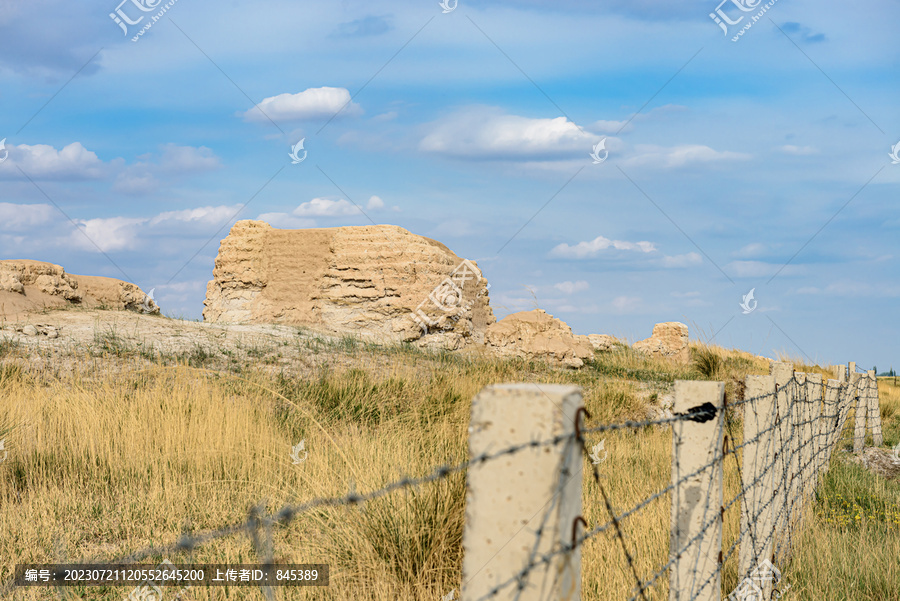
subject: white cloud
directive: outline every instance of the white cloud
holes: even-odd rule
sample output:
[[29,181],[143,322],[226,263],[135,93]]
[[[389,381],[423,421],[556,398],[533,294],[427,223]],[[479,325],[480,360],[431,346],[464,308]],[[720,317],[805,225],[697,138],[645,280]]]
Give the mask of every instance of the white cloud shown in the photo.
[[[599,136],[582,132],[576,125],[565,117],[547,118],[530,118],[514,115],[508,115],[495,108],[475,107],[457,113],[434,123],[419,145],[420,150],[457,158],[470,159],[523,160],[551,160],[574,157],[583,154],[586,158],[593,144],[600,140]],[[619,140],[608,138],[607,149],[611,141],[614,147]]]
[[55,210],[52,206],[45,204],[36,204],[30,205],[0,202],[0,230],[18,230],[23,228],[46,224],[54,217]]
[[164,221],[199,222],[218,225],[227,222],[235,216],[241,207],[241,205],[235,205],[233,206],[210,206],[174,211],[163,212],[154,217],[149,221],[150,225],[156,225]]
[[554,284],[553,287],[562,292],[569,295],[573,294],[576,292],[586,290],[590,287],[587,281],[580,280],[575,282],[567,281]]
[[[137,249],[145,245],[147,238],[141,236],[147,229],[161,225],[171,227],[178,224],[221,225],[233,220],[241,205],[225,206],[221,205],[163,212],[151,217],[119,217],[74,220],[81,231],[72,233],[72,241],[80,248],[95,252],[99,249],[105,252]],[[169,230],[169,235],[182,236],[186,234],[174,234]]]
[[[291,229],[302,229],[316,227],[316,222],[311,218],[318,217],[336,217],[362,215],[363,213],[361,209],[345,199],[333,200],[322,198],[315,198],[310,201],[303,203],[294,209],[290,214],[275,212],[260,214],[257,219],[268,222],[275,227]],[[372,195],[366,204],[366,210],[376,211],[384,208],[385,204],[380,197]]]
[[[214,170],[221,167],[221,160],[207,147],[180,146],[172,143],[161,145],[158,155],[151,153],[140,155],[137,162],[124,168],[117,176],[113,186],[114,191],[127,194],[148,194],[157,190],[163,182],[193,174]],[[114,163],[123,161],[119,159]]]
[[744,258],[748,258],[761,255],[767,251],[767,246],[761,243],[751,243],[746,245],[733,254],[735,256]]
[[17,166],[30,177],[37,179],[74,181],[104,179],[115,175],[113,190],[120,193],[135,194],[154,192],[164,179],[217,169],[222,165],[211,149],[204,147],[179,146],[171,143],[163,145],[158,155],[146,154],[139,156],[137,162],[127,166],[124,159],[117,158],[105,163],[93,152],[88,150],[80,142],[74,142],[58,150],[51,146],[43,144],[29,145],[5,145],[9,154],[8,159],[0,164],[0,178],[23,178]]
[[168,173],[194,173],[214,170],[221,167],[220,159],[216,156],[211,149],[204,146],[197,147],[187,146],[179,146],[171,142],[162,146],[161,156],[157,163],[160,171]]
[[682,167],[692,164],[736,160],[747,160],[753,157],[748,154],[729,151],[718,151],[708,146],[702,145],[683,145],[671,147],[663,147],[651,145],[637,145],[635,149],[636,155],[622,161],[625,166],[645,166],[665,168],[673,168]]
[[322,87],[318,88],[310,88],[296,94],[285,93],[272,97],[266,98],[255,107],[243,113],[244,120],[255,122],[266,122],[270,118],[274,120],[298,120],[330,118],[340,112],[340,116],[354,116],[362,113],[361,107],[356,103],[351,102],[351,95],[346,88]]
[[83,249],[96,252],[98,247],[104,252],[133,249],[138,246],[138,235],[139,226],[148,220],[141,218],[111,217],[76,221],[80,231],[73,232],[71,236],[73,244]]
[[293,215],[299,217],[331,217],[357,215],[361,213],[359,208],[346,200],[342,199],[336,201],[322,198],[315,198],[312,200],[300,205],[292,211]]
[[604,134],[612,134],[627,133],[632,131],[636,122],[651,120],[658,120],[660,116],[664,117],[668,114],[678,112],[682,112],[688,110],[685,106],[670,104],[651,109],[651,110],[634,115],[628,119],[620,120],[598,120],[584,128],[595,133]]
[[160,181],[151,174],[146,171],[128,169],[117,176],[112,188],[113,191],[126,194],[135,195],[152,193],[158,189],[160,185]]
[[372,117],[372,121],[379,122],[391,121],[395,119],[398,115],[397,111],[389,111]]
[[807,155],[816,154],[820,151],[818,149],[812,146],[805,146],[785,145],[780,147],[779,146],[779,150],[786,154],[797,155]]
[[563,243],[559,244],[551,250],[550,255],[553,256],[578,259],[597,256],[602,251],[611,248],[619,250],[631,250],[645,252],[652,252],[656,250],[655,246],[651,242],[643,241],[634,243],[625,241],[613,240],[608,239],[602,236],[599,236],[593,240],[581,242],[573,246]]
[[662,259],[663,266],[676,268],[681,267],[685,267],[702,263],[702,258],[700,254],[695,252],[686,253],[686,254],[671,256],[664,256]]
[[0,164],[0,177],[22,179],[19,168],[30,177],[38,179],[59,180],[86,180],[103,178],[106,174],[107,168],[94,152],[88,150],[79,142],[73,142],[59,150],[49,145],[41,144],[32,145],[22,144],[17,146],[6,143],[7,160]]
[[299,218],[286,213],[271,212],[258,215],[256,219],[267,223],[276,228],[287,229],[304,229],[316,227],[316,221],[309,219]]

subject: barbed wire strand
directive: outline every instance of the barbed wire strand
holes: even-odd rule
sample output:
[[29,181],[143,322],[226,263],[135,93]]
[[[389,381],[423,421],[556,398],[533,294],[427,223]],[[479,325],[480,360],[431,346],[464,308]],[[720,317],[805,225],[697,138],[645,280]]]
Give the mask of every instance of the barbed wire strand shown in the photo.
[[[845,381],[833,387],[826,381],[815,401],[810,401],[806,385],[801,386],[796,373],[774,392],[724,404],[716,409],[723,412],[783,393],[790,399],[785,417],[780,415],[776,404],[776,419],[772,425],[757,432],[755,437],[737,444],[728,415],[723,415],[722,420],[729,433],[723,436],[724,448],[709,462],[620,514],[615,512],[596,465],[592,463],[592,476],[600,491],[610,520],[551,552],[538,555],[538,545],[549,515],[548,510],[535,533],[536,540],[523,570],[490,591],[484,599],[492,597],[514,581],[519,583],[518,597],[524,587],[524,580],[533,569],[550,563],[558,555],[569,552],[612,527],[636,583],[636,594],[629,600],[646,599],[645,593],[690,546],[700,539],[717,520],[723,520],[725,513],[778,464],[782,464],[780,485],[788,484],[785,494],[794,490],[794,480],[798,478],[802,497],[805,493],[805,478],[818,476],[819,470],[810,472],[810,465],[818,465],[822,453],[830,454],[841,434],[854,399],[858,401],[860,388]],[[624,520],[700,473],[723,462],[729,454],[734,454],[741,488],[681,549],[646,582],[641,579],[622,530]],[[255,552],[266,562],[272,562],[271,526],[286,525],[303,513],[319,507],[333,507],[362,504],[400,489],[414,488],[448,477],[469,467],[528,449],[574,442],[580,446],[582,460],[590,455],[583,435],[618,430],[635,430],[654,425],[667,425],[695,418],[696,414],[687,413],[666,418],[605,424],[553,437],[543,441],[534,440],[495,452],[487,452],[455,465],[446,464],[419,478],[405,477],[365,494],[350,493],[342,496],[316,498],[296,506],[284,505],[272,518],[264,514],[265,501],[250,510],[250,514],[245,522],[228,525],[196,536],[185,531],[176,543],[165,546],[151,546],[101,563],[127,563],[165,552],[191,550],[208,542],[245,532],[251,540]],[[737,452],[752,443],[760,440],[771,431],[781,444],[773,459],[752,482],[747,485]],[[772,557],[777,558],[783,544],[789,549],[797,500],[791,497],[790,505],[783,503],[777,517],[773,516],[773,528],[764,541],[765,546],[773,537],[781,539]],[[690,599],[695,599],[721,570],[749,531],[756,561],[756,540],[748,521],[725,554],[721,554],[717,570],[701,586]],[[817,438],[826,438],[802,465],[794,472],[795,457]],[[798,404],[818,402],[821,408],[816,416],[802,421]],[[800,440],[801,426],[818,426],[806,442]],[[19,587],[12,579],[0,588],[0,597]],[[776,499],[776,484],[771,497],[753,517],[758,518]],[[566,467],[561,475],[555,497],[569,481]],[[777,536],[782,517],[785,513],[785,537]],[[274,593],[267,586],[263,592],[269,601],[274,601]],[[259,527],[266,528],[266,543],[259,540]],[[836,391],[834,402],[827,402],[829,391]],[[86,563],[98,563],[96,557]],[[707,493],[707,513],[710,498]],[[790,457],[785,456],[789,447]]]

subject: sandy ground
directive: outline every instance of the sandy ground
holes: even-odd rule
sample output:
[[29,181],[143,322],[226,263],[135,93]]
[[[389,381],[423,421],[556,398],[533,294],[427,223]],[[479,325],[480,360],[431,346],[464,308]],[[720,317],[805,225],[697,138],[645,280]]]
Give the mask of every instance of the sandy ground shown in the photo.
[[345,353],[328,352],[340,343],[340,337],[294,326],[253,324],[216,324],[170,318],[127,311],[71,308],[22,314],[16,320],[4,320],[0,326],[0,347],[6,357],[13,356],[25,367],[38,372],[56,372],[74,370],[89,360],[108,361],[112,367],[127,360],[132,366],[135,360],[148,364],[160,357],[170,360],[195,358],[194,364],[218,368],[256,363],[278,370],[306,372],[323,363],[346,362]]
[[[128,311],[63,309],[59,310],[49,310],[40,314],[25,314],[16,320],[3,323],[0,329],[4,335],[15,338],[28,347],[41,348],[68,348],[74,346],[88,346],[95,341],[97,335],[112,334],[136,345],[151,346],[165,353],[179,353],[191,350],[197,344],[212,346],[246,345],[276,343],[281,340],[295,340],[298,335],[298,327],[263,324],[215,324],[149,315]],[[33,325],[41,334],[29,335],[24,332],[26,325]],[[47,335],[50,330],[56,330],[58,336],[52,339]]]

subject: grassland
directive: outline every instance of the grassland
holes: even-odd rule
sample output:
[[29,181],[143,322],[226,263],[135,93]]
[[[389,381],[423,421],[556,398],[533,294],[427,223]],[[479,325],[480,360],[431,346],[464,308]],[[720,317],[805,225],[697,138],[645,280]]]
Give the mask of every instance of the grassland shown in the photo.
[[[660,402],[677,378],[725,381],[729,397],[736,398],[744,375],[768,373],[768,362],[740,352],[695,344],[692,364],[681,366],[650,360],[627,349],[598,355],[581,370],[559,370],[537,363],[419,350],[409,346],[380,346],[350,338],[336,339],[304,335],[290,343],[242,350],[199,348],[165,356],[125,342],[113,332],[99,328],[90,348],[76,350],[64,369],[36,369],[15,340],[0,339],[0,436],[9,455],[0,465],[0,582],[9,579],[16,563],[106,560],[149,546],[173,544],[183,532],[200,532],[243,521],[260,501],[268,512],[316,498],[371,491],[406,476],[425,476],[439,466],[465,462],[470,400],[486,385],[504,382],[570,383],[582,386],[590,425],[660,414]],[[360,506],[323,507],[301,514],[287,526],[273,529],[274,557],[285,562],[330,564],[331,587],[279,589],[279,599],[434,601],[460,586],[465,495],[464,471],[421,487],[393,493]],[[785,599],[896,601],[900,593],[900,482],[884,480],[844,460],[839,450],[816,493],[784,579],[792,585]],[[604,434],[609,457],[602,465],[603,483],[617,512],[621,513],[670,484],[671,434],[664,426]],[[627,599],[635,585],[617,539],[604,533],[586,542],[582,554],[583,600]],[[639,574],[646,580],[668,560],[670,506],[666,495],[622,523]],[[248,536],[230,536],[193,549],[143,558],[144,563],[255,563],[260,560]],[[900,443],[900,389],[884,378],[879,382],[886,446]],[[590,528],[609,520],[597,487],[585,470],[583,513]],[[181,599],[260,598],[260,591],[241,587],[186,590]],[[68,588],[73,598],[123,599],[128,589]],[[736,539],[740,516],[736,504],[725,515],[725,549]],[[740,488],[734,456],[726,462],[726,500]],[[54,589],[33,588],[12,593],[14,599],[56,599]],[[724,595],[737,585],[736,553],[725,564]],[[667,599],[666,578],[663,574],[647,598]],[[303,439],[308,458],[294,464],[290,449]],[[297,356],[304,369],[287,369],[280,359]],[[823,368],[796,363],[796,370],[829,374]]]

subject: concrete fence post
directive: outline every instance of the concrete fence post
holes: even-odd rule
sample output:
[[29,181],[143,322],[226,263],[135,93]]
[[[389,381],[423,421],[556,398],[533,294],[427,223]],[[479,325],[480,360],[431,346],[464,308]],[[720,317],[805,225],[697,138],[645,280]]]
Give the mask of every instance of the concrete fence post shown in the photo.
[[[581,447],[570,437],[557,444],[531,447],[484,462],[476,462],[467,469],[467,500],[463,538],[462,597],[468,599],[485,598],[491,590],[513,578],[541,556],[571,543],[574,521],[581,513],[583,456]],[[581,389],[577,386],[542,384],[504,384],[485,387],[472,402],[469,436],[469,459],[536,440],[542,441],[574,433],[576,413],[582,405]],[[530,601],[580,600],[580,546],[570,552],[557,555],[549,566],[537,567],[523,576],[524,589],[519,591],[515,582],[500,590],[492,599]]]
[[821,412],[822,394],[822,376],[818,374],[806,374],[806,397],[807,401],[804,405],[802,433],[801,462],[801,480],[803,504],[805,505],[814,491],[818,480],[818,468],[817,463],[818,439],[817,435]]
[[828,379],[825,386],[822,418],[819,422],[818,436],[819,440],[818,448],[819,458],[819,472],[825,473],[830,465],[830,460],[833,444],[839,435],[842,425],[840,421],[841,410],[840,401],[843,391],[843,383],[835,379]]
[[770,366],[770,374],[775,378],[776,392],[776,408],[775,447],[774,481],[775,493],[772,506],[774,526],[774,542],[780,541],[786,531],[788,504],[788,497],[786,489],[790,484],[789,475],[791,448],[791,400],[787,384],[793,377],[793,367],[790,363],[782,362],[773,362]]
[[804,420],[804,410],[807,405],[806,388],[806,374],[801,372],[794,372],[794,382],[788,386],[788,393],[790,405],[790,455],[787,459],[789,463],[788,468],[788,485],[786,490],[788,511],[785,532],[786,537],[785,550],[790,553],[792,534],[799,520],[802,503],[802,465],[801,458],[804,441],[802,424]]
[[[745,404],[743,410],[743,426],[742,477],[741,488],[747,487],[741,503],[741,531],[749,534],[741,540],[739,554],[739,581],[746,577],[763,561],[771,558],[773,539],[773,522],[772,501],[775,493],[774,486],[775,426],[776,412],[775,378],[771,376],[747,376],[745,380],[745,398],[757,398],[755,402]],[[770,591],[764,591],[765,595],[771,595]]]
[[873,439],[873,446],[880,447],[883,443],[883,438],[880,415],[880,407],[878,395],[877,378],[875,370],[868,370],[867,374],[868,378],[868,429],[871,431]]
[[851,410],[853,410],[855,399],[853,390],[853,386],[850,381],[846,381],[841,384],[838,396],[838,407],[839,411],[838,426],[834,433],[834,437],[832,441],[832,451],[836,448],[844,428],[848,421]]
[[864,449],[865,445],[866,425],[868,410],[868,405],[865,394],[864,386],[865,382],[859,373],[851,372],[850,379],[851,396],[855,410],[855,422],[853,442],[853,453],[859,453]]
[[[723,483],[724,405],[724,382],[682,381],[675,382],[675,397],[673,411],[678,414],[695,416],[673,423],[672,482],[675,487],[672,493],[671,517],[669,601],[719,601],[721,597],[721,571]],[[682,482],[685,477],[701,468],[706,468]]]
[[835,375],[835,379],[840,382],[845,381],[846,377],[847,367],[843,365],[836,365],[838,366],[833,366],[833,370]]

